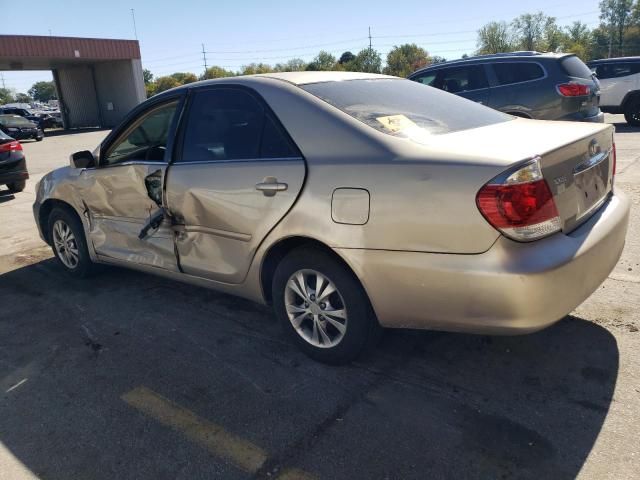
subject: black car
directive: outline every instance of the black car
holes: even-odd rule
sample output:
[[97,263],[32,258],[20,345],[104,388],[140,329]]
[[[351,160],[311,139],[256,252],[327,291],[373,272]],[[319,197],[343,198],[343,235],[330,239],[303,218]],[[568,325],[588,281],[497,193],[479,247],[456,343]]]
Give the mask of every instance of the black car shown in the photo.
[[37,124],[41,129],[43,128],[42,121],[41,117],[35,113],[27,109],[18,107],[0,107],[0,115],[17,115],[22,117],[32,122]]
[[408,78],[415,81],[459,95],[512,115],[528,118],[551,120],[572,120],[592,122],[604,122],[604,115],[599,108],[600,86],[590,69],[574,54],[564,54],[529,52],[514,52],[501,54],[485,55],[431,65],[413,73]]
[[26,181],[29,177],[26,165],[26,161],[21,144],[13,138],[0,131],[0,185],[6,185],[12,193],[19,192],[25,189]]
[[0,115],[0,130],[17,140],[30,139],[35,139],[36,141],[40,141],[44,138],[44,134],[41,128],[37,124],[17,115]]

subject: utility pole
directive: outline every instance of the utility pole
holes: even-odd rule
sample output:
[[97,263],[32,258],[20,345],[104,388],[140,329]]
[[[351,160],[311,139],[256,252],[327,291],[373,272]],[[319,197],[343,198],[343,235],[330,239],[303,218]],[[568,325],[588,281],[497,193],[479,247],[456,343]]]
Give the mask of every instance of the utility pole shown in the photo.
[[369,46],[369,50],[372,50],[372,44],[371,29],[369,25],[368,30]]
[[135,10],[132,8],[131,7],[131,12],[133,24],[134,32],[135,39],[138,40],[136,24],[135,15]]
[[2,88],[5,89],[6,89],[5,81],[4,76],[5,75],[1,72],[0,71],[0,76],[2,83]]
[[205,47],[205,46],[206,45],[202,44],[202,51],[204,70],[205,75],[208,67],[207,64],[206,52]]

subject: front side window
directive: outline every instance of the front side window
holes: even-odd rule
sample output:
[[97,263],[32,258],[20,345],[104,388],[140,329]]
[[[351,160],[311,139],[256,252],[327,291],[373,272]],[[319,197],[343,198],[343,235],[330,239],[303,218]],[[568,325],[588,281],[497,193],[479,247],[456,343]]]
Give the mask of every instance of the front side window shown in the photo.
[[544,77],[545,73],[541,66],[539,64],[531,62],[499,62],[492,65],[498,81],[498,85],[505,85],[530,81]]
[[299,156],[299,153],[271,115],[255,97],[243,90],[231,88],[208,89],[195,92],[186,121],[182,155],[178,162],[218,161],[269,158],[281,158]]
[[410,138],[417,141],[426,136],[475,128],[511,120],[510,116],[458,96],[447,94],[437,89],[425,86],[413,81],[397,79],[381,79],[369,80],[362,79],[336,82],[326,82],[302,85],[303,89],[346,113],[376,130],[395,136]]
[[112,165],[132,161],[163,162],[169,133],[178,105],[177,100],[154,108],[144,113],[137,119],[125,131],[113,144],[108,150],[103,160],[102,165]]

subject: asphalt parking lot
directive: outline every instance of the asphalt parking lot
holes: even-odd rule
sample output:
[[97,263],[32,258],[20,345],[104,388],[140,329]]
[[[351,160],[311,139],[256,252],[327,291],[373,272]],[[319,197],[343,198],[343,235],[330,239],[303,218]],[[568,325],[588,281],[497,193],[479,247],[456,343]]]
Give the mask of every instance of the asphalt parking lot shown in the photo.
[[0,189],[0,479],[268,479],[554,478],[613,479],[640,478],[640,140],[640,130],[628,127],[621,116],[607,116],[607,121],[617,124],[618,187],[633,198],[632,216],[625,251],[614,272],[593,296],[558,324],[539,333],[518,337],[497,337],[413,331],[388,331],[376,351],[351,366],[336,368],[314,363],[285,341],[269,309],[233,297],[126,270],[106,267],[99,275],[82,281],[67,277],[54,261],[50,249],[38,238],[31,212],[36,181],[49,170],[67,164],[70,152],[92,148],[108,133],[104,131],[53,136],[39,143],[24,142],[31,175],[26,191],[13,196]]

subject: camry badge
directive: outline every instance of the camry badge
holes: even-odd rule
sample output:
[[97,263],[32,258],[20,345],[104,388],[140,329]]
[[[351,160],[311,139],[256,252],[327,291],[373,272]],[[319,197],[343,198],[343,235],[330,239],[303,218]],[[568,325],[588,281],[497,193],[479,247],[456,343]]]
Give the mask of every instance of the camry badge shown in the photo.
[[593,139],[589,144],[588,151],[589,157],[592,157],[596,155],[600,152],[600,147],[597,141],[598,140]]

